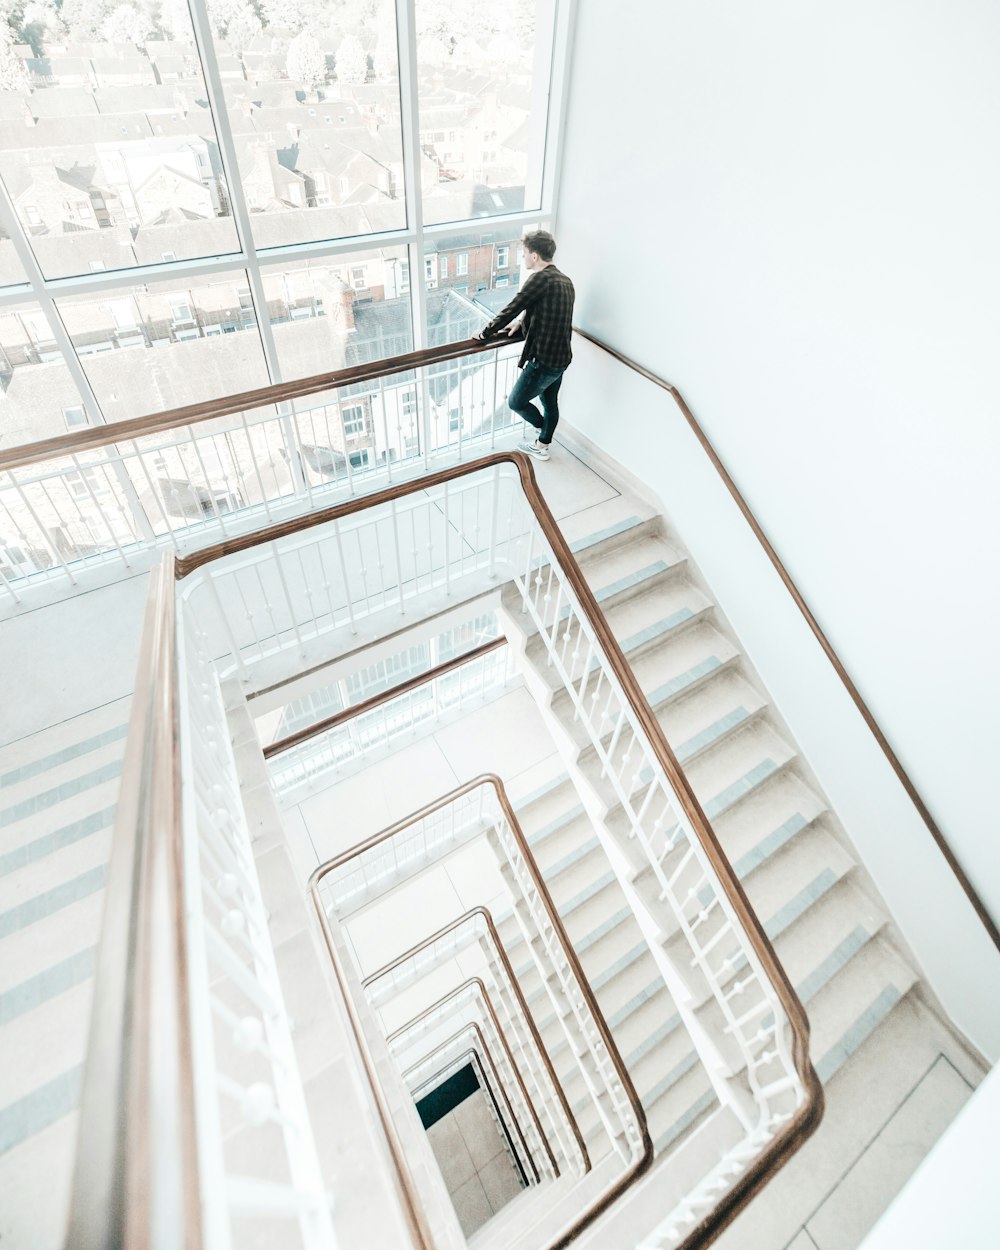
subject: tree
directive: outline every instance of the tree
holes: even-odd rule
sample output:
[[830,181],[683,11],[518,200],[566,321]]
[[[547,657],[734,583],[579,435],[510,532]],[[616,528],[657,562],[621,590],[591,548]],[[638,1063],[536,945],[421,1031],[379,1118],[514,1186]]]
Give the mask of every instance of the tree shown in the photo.
[[148,14],[141,11],[132,3],[120,4],[111,11],[101,24],[100,31],[103,38],[110,42],[137,45],[142,43],[153,34],[153,24]]
[[60,31],[61,25],[60,16],[54,0],[33,0],[25,6],[21,19],[20,30],[22,38],[30,44],[36,56],[42,55],[46,42]]
[[294,38],[289,44],[286,60],[286,67],[290,79],[300,82],[306,90],[320,87],[326,80],[326,60],[324,52],[316,38],[304,30]]
[[242,56],[243,51],[248,47],[262,30],[262,23],[255,13],[248,4],[244,4],[231,18],[226,29],[226,39],[237,56]]
[[442,65],[449,59],[449,50],[439,39],[427,36],[421,39],[417,46],[417,60],[420,68],[434,67]]
[[63,0],[60,12],[70,40],[90,40],[98,37],[101,26],[114,6],[109,0]]
[[162,0],[159,18],[159,26],[161,33],[170,40],[181,42],[192,43],[194,38],[191,17],[186,0]]
[[367,56],[361,43],[355,36],[349,35],[342,40],[336,51],[335,60],[335,68],[337,80],[342,83],[361,83],[365,81],[368,67]]
[[30,79],[24,62],[14,49],[13,33],[6,24],[0,27],[0,91],[13,91],[28,94],[31,89]]

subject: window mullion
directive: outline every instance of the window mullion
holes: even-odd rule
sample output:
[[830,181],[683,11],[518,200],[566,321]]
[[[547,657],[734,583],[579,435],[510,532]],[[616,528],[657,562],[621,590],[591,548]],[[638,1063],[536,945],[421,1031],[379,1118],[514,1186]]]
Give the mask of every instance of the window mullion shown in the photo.
[[230,206],[248,276],[258,330],[261,339],[266,366],[272,383],[282,382],[282,377],[269,316],[260,267],[255,253],[252,229],[220,74],[207,6],[196,1],[189,4],[196,46],[201,58],[207,93],[219,143],[220,155],[227,183]]
[[77,388],[90,423],[94,425],[107,424],[102,408],[79,359],[71,338],[62,320],[52,296],[47,289],[44,276],[21,226],[4,184],[0,180],[0,223],[10,238],[30,281],[32,292],[48,322],[53,338],[61,352],[70,376]]
[[408,247],[411,311],[413,326],[413,345],[416,350],[426,347],[428,342],[426,285],[424,270],[425,252],[423,238],[423,199],[420,172],[419,113],[419,88],[417,72],[416,30],[413,0],[395,0],[396,10],[404,179],[407,212],[407,227],[413,234],[413,240]]

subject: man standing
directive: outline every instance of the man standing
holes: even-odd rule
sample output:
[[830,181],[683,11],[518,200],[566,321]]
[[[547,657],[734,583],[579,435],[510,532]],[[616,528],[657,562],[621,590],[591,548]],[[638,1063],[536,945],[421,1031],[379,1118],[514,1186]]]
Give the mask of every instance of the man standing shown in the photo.
[[[525,342],[519,365],[521,373],[508,397],[509,408],[539,431],[536,441],[520,443],[520,448],[542,461],[551,458],[549,449],[558,420],[558,394],[564,372],[572,360],[571,345],[572,317],[575,293],[572,281],[554,265],[555,240],[547,230],[526,234],[522,241],[525,267],[532,273],[513,300],[474,337],[482,339],[491,337],[512,322],[507,332],[510,337],[523,327]],[[530,401],[537,397],[541,400],[542,412]],[[520,323],[513,321],[519,314],[524,314]]]

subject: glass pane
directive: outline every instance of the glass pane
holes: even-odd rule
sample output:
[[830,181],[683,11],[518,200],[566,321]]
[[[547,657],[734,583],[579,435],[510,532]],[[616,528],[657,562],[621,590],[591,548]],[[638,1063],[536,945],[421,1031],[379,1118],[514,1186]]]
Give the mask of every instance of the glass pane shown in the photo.
[[341,369],[371,360],[382,359],[413,350],[405,248],[359,252],[327,260],[304,261],[281,268],[267,266],[262,272],[270,319],[283,379],[288,380]]
[[466,232],[452,237],[439,236],[425,241],[429,346],[437,346],[468,339],[512,299],[521,282],[521,240],[524,230],[508,228],[471,234]]
[[111,5],[84,0],[65,0],[61,7],[34,4],[24,8],[15,42],[6,49],[9,89],[0,96],[5,121],[0,154],[0,174],[45,275],[54,278],[238,251],[238,243],[200,64],[195,51],[189,13],[184,0],[167,0],[160,6]]
[[[279,363],[285,380],[335,371],[409,352],[414,347],[405,248],[356,253],[330,260],[305,261],[293,266],[263,269],[263,280]],[[412,372],[318,393],[295,401],[296,425],[301,452],[301,471],[309,489],[348,479],[409,455],[419,446],[415,381]]]
[[36,303],[25,303],[0,310],[0,389],[2,393],[2,416],[0,420],[0,446],[7,448],[59,435],[86,424],[82,400],[53,337],[48,321]]
[[448,0],[415,0],[424,219],[428,225],[540,207],[548,81],[536,64],[536,0],[484,0],[474,5],[455,4]]
[[[10,286],[28,283],[28,278],[23,266],[17,254],[10,236],[0,226],[0,286]],[[3,98],[0,94],[0,103]]]
[[109,423],[265,386],[269,382],[254,312],[243,296],[249,281],[243,269],[192,285],[177,281],[128,287],[103,295],[60,300],[58,308]]
[[226,98],[256,245],[266,247],[381,232],[406,227],[394,0],[352,0],[335,7],[308,0],[263,0],[258,19],[244,6],[210,4]]

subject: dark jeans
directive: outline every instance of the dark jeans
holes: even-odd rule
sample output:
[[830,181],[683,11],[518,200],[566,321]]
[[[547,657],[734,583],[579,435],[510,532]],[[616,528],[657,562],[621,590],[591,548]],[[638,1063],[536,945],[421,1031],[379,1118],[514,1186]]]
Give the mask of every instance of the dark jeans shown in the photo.
[[[565,370],[546,367],[530,360],[520,371],[520,375],[508,396],[508,405],[519,416],[539,431],[538,442],[547,445],[551,442],[559,418],[558,403],[558,394]],[[530,401],[536,397],[541,398],[542,412]]]

